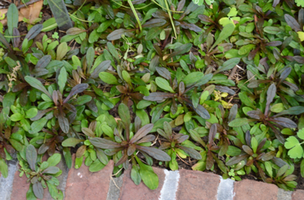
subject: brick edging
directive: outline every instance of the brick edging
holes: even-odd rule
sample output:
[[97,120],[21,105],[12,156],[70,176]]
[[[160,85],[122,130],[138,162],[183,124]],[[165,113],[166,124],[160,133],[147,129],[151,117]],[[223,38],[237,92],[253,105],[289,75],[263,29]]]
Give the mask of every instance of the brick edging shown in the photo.
[[[188,170],[182,169],[178,171],[170,171],[160,168],[153,168],[159,179],[159,187],[155,190],[148,189],[142,182],[138,185],[134,184],[130,177],[130,168],[119,178],[112,178],[112,173],[114,165],[113,161],[109,161],[108,165],[104,167],[101,171],[94,173],[89,172],[88,167],[83,165],[78,169],[73,168],[69,170],[63,171],[63,183],[67,179],[65,185],[60,186],[64,190],[65,200],[78,200],[83,199],[88,200],[92,199],[109,200],[141,200],[145,199],[154,200],[185,200],[195,200],[199,199],[204,200],[271,200],[300,200],[304,199],[304,190],[297,190],[293,192],[280,189],[275,185],[262,182],[249,180],[235,181],[228,179],[224,180],[218,175],[212,173]],[[18,169],[14,165],[10,164],[9,171],[11,179],[4,179],[0,174],[0,199],[25,199],[29,184],[24,176],[20,179]],[[46,191],[43,199],[52,199]],[[4,193],[4,187],[11,185],[11,188],[6,188]],[[13,184],[8,184],[10,180]]]

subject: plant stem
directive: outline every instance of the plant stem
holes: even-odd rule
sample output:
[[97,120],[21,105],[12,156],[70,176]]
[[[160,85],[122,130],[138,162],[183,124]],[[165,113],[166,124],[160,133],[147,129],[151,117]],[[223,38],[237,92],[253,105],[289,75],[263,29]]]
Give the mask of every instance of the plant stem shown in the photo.
[[171,15],[171,12],[169,8],[167,0],[165,0],[166,8],[170,19],[171,23],[175,38],[177,39],[177,35],[174,23],[173,19]]
[[136,11],[131,0],[128,0],[128,2],[133,13],[136,19],[140,29],[141,32],[142,30],[142,28],[141,23],[138,16]]

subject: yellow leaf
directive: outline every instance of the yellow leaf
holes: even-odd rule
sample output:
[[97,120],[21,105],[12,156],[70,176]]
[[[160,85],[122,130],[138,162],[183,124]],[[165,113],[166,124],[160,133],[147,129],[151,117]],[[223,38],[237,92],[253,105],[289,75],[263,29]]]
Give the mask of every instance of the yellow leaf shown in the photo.
[[298,35],[299,39],[300,37],[301,42],[304,41],[304,32],[300,31],[296,33],[298,33]]

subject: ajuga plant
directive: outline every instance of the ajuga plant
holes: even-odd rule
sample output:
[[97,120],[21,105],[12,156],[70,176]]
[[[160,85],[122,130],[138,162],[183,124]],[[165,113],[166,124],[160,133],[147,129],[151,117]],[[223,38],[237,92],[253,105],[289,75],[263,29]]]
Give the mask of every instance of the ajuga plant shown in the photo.
[[131,118],[130,114],[129,109],[125,104],[121,103],[118,108],[118,112],[124,129],[123,133],[116,129],[115,134],[115,139],[113,138],[105,139],[107,138],[92,137],[94,138],[89,137],[89,141],[93,146],[101,149],[105,149],[105,154],[107,155],[116,157],[115,161],[115,165],[118,166],[122,164],[125,169],[127,169],[129,164],[129,158],[131,159],[132,165],[131,177],[135,184],[139,184],[141,180],[151,189],[156,189],[158,185],[158,177],[153,171],[152,167],[143,163],[136,153],[141,152],[147,160],[151,160],[151,157],[155,159],[161,161],[170,161],[170,156],[166,153],[159,149],[153,147],[149,147],[151,143],[150,142],[154,141],[155,137],[154,135],[148,135],[153,128],[153,124],[147,124],[141,128],[141,120],[137,117],[135,118],[134,133],[130,126],[131,124]]
[[[276,88],[276,95],[278,95],[285,106],[286,107],[290,105],[294,106],[300,104],[297,102],[303,102],[304,98],[296,94],[296,92],[300,89],[295,84],[290,82],[286,80],[290,73],[291,73],[292,69],[291,67],[286,67],[282,69],[281,70],[283,64],[278,62],[277,64],[269,66],[265,61],[265,59],[262,60],[263,65],[259,65],[258,69],[263,73],[265,74],[262,75],[258,74],[257,70],[255,68],[254,70],[252,66],[246,66],[250,69],[248,70],[255,73],[252,74],[252,76],[247,77],[252,80],[250,80],[248,86],[248,88],[255,88],[259,91],[264,91],[263,90],[263,88],[268,87],[272,84],[275,84]],[[254,76],[258,77],[258,80],[254,80],[253,77]],[[262,92],[261,99],[262,101],[264,93]]]
[[270,160],[275,156],[275,152],[273,151],[268,151],[268,149],[267,148],[263,148],[265,144],[267,139],[265,138],[260,141],[255,137],[251,137],[250,133],[248,130],[245,135],[246,144],[242,144],[242,142],[238,139],[234,140],[234,144],[242,150],[242,153],[229,159],[226,163],[227,166],[229,166],[237,164],[241,162],[242,165],[245,166],[245,172],[250,173],[252,169],[254,172],[259,173],[259,174],[263,181],[266,181],[266,175],[264,171],[264,165],[262,168],[263,163]]
[[[64,133],[68,133],[70,128],[70,123],[72,123],[76,117],[77,109],[76,111],[75,105],[79,105],[78,100],[79,102],[80,98],[74,101],[70,100],[74,95],[81,93],[88,88],[88,84],[85,83],[79,84],[72,88],[69,94],[64,99],[64,89],[66,84],[67,78],[67,73],[64,67],[60,69],[60,72],[57,79],[58,86],[57,90],[52,87],[48,87],[49,90],[46,89],[39,80],[35,78],[30,76],[26,76],[25,79],[30,85],[43,93],[41,97],[44,101],[38,105],[39,110],[37,115],[31,120],[35,121],[41,119],[44,115],[50,112],[53,113],[50,115],[48,114],[46,119],[50,119],[54,117],[59,125],[59,126]],[[90,96],[80,103],[85,103],[91,100]]]
[[[144,96],[144,100],[162,102],[158,107],[163,107],[171,103],[171,111],[174,115],[177,111],[177,107],[176,98],[182,105],[189,106],[200,116],[204,119],[209,119],[210,117],[209,113],[203,106],[198,103],[199,99],[199,95],[197,93],[198,88],[206,83],[212,78],[212,74],[208,74],[204,75],[204,73],[191,73],[178,83],[177,78],[172,80],[170,72],[166,68],[160,67],[156,67],[157,72],[163,77],[156,77],[155,82],[157,86],[167,92],[153,92],[148,96]],[[152,121],[156,116],[152,115]],[[189,95],[188,93],[192,92],[192,95]]]
[[101,148],[97,145],[97,146],[90,142],[90,139],[97,138],[95,132],[96,126],[96,122],[91,122],[88,128],[83,126],[82,131],[83,135],[84,133],[85,139],[69,138],[63,141],[62,146],[67,147],[75,147],[75,145],[80,144],[77,146],[79,146],[76,152],[75,167],[76,168],[80,168],[83,162],[83,158],[85,157],[85,165],[89,167],[89,171],[94,172],[101,170],[108,162],[108,158],[107,156]]
[[55,187],[59,185],[59,182],[57,178],[62,172],[56,165],[60,162],[61,156],[58,152],[49,157],[47,161],[41,162],[38,161],[37,152],[36,148],[30,144],[18,155],[19,159],[19,165],[21,166],[20,171],[21,171],[20,176],[25,175],[30,183],[30,187],[27,193],[27,199],[34,198],[43,199],[44,195],[44,188],[48,188],[50,195],[55,199],[63,199],[63,193]]
[[171,158],[169,162],[169,166],[171,170],[177,170],[178,168],[178,164],[176,160],[177,153],[181,158],[187,158],[187,154],[188,155],[193,158],[199,160],[203,158],[201,156],[194,148],[183,146],[183,142],[189,139],[189,135],[185,135],[181,133],[177,133],[177,134],[173,132],[171,127],[169,123],[165,121],[163,124],[163,130],[161,129],[157,129],[157,131],[161,136],[165,138],[163,142],[161,144],[159,148],[159,149],[166,150],[166,151]]
[[276,85],[273,83],[268,87],[267,92],[267,96],[266,105],[264,113],[259,109],[248,111],[246,114],[252,119],[242,118],[238,118],[234,120],[229,123],[229,126],[234,127],[239,127],[250,122],[260,121],[261,122],[272,130],[278,140],[282,143],[284,143],[285,139],[281,133],[280,131],[283,127],[288,128],[297,128],[297,124],[295,122],[288,118],[284,117],[279,117],[283,115],[295,114],[299,114],[303,112],[303,111],[302,107],[295,107],[281,112],[275,115],[271,116],[270,105],[276,95]]

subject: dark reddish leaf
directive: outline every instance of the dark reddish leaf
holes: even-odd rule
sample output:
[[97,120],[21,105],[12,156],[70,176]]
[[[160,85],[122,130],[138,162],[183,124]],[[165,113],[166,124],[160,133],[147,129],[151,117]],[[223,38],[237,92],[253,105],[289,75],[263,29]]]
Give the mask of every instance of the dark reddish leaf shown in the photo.
[[168,98],[173,98],[175,94],[170,93],[158,92],[153,92],[152,94],[151,92],[149,96],[144,96],[143,98],[144,100],[153,101],[161,101]]
[[186,23],[182,21],[181,20],[180,25],[182,28],[191,30],[196,32],[200,32],[203,30],[201,28],[194,24],[192,24]]
[[126,34],[126,29],[116,29],[107,36],[107,40],[117,40],[121,38],[121,35]]
[[263,114],[259,109],[255,110],[252,110],[247,112],[247,115],[252,118],[255,119],[262,119],[260,118],[264,115]]
[[246,131],[245,135],[245,139],[247,146],[251,146],[251,137],[249,129],[248,131]]
[[209,150],[208,149],[206,164],[206,169],[209,170],[211,169],[214,163],[214,160],[212,152]]
[[148,124],[144,126],[137,131],[135,135],[131,138],[130,143],[135,143],[140,139],[147,135],[152,129],[153,128],[153,124]]
[[181,143],[188,139],[190,137],[187,135],[185,135],[181,133],[174,135],[173,139],[174,138],[175,141],[176,139],[177,143]]
[[185,91],[185,85],[183,81],[182,80],[179,84],[179,89],[178,87],[179,91],[179,96],[181,96]]
[[209,112],[201,105],[199,103],[195,109],[194,107],[192,104],[190,105],[196,113],[204,119],[210,119],[210,115]]
[[166,68],[162,67],[156,67],[156,70],[160,76],[161,76],[168,80],[171,80],[171,73]]
[[288,25],[296,32],[302,31],[301,30],[301,28],[299,24],[295,19],[295,18],[288,14],[285,14],[284,17]]
[[272,159],[276,154],[274,151],[269,151],[271,152],[268,152],[262,155],[260,158],[262,161],[267,161]]
[[155,138],[155,136],[151,134],[152,135],[148,135],[144,137],[135,143],[139,144],[147,142],[152,142]]
[[301,64],[304,64],[304,57],[300,56],[293,56],[293,60]]
[[34,26],[29,30],[29,31],[25,37],[26,38],[29,40],[34,39],[41,31],[43,27],[43,26],[42,24],[38,24]]
[[248,157],[250,156],[247,154],[240,154],[240,155],[230,158],[226,163],[227,166],[230,166],[238,163]]
[[235,119],[237,114],[238,109],[238,105],[236,104],[235,104],[231,107],[228,118],[228,123]]
[[259,152],[265,144],[267,139],[265,137],[259,144],[257,148],[257,152]]
[[21,83],[20,83],[14,86],[12,90],[14,92],[18,92],[25,88],[26,86],[30,86],[27,84],[29,83],[23,82]]
[[164,19],[159,18],[156,18],[152,19],[148,21],[144,24],[141,26],[147,28],[160,27],[166,24],[168,22]]
[[214,21],[209,17],[205,15],[198,15],[198,18],[203,21],[206,22],[210,23],[214,23]]
[[201,160],[202,159],[202,155],[201,157],[200,153],[193,149],[188,147],[180,146],[179,147],[180,149],[184,151],[188,154],[189,154],[189,156],[197,160]]
[[266,46],[278,46],[282,45],[282,42],[280,41],[272,41],[267,43],[266,42]]
[[50,63],[51,59],[52,59],[50,55],[46,55],[42,57],[37,63],[35,67],[35,69],[40,68],[44,68]]
[[275,84],[273,82],[269,87],[267,91],[267,99],[265,111],[265,116],[267,116],[269,111],[270,104],[273,100],[276,94],[277,89]]
[[283,81],[283,83],[290,87],[290,89],[291,89],[296,92],[297,91],[300,89],[296,86],[298,85],[296,85],[287,81]]
[[177,7],[177,11],[181,11],[184,7],[185,3],[185,0],[181,0],[181,2],[180,0]]
[[110,67],[111,63],[111,61],[110,60],[106,60],[102,62],[94,69],[94,70],[90,76],[91,78],[95,79],[99,77],[99,73],[105,71]]
[[118,143],[114,142],[113,141],[102,138],[90,138],[89,140],[93,145],[94,146],[98,148],[105,149],[113,149],[121,147],[122,146]]
[[243,145],[242,148],[247,154],[252,155],[253,155],[253,151],[252,150],[249,146],[245,145]]
[[79,84],[72,88],[71,92],[70,93],[66,98],[64,101],[65,104],[72,96],[73,96],[84,91],[84,90],[88,88],[89,85],[86,83],[81,83],[83,84]]
[[135,144],[131,144],[131,146],[130,144],[127,150],[127,155],[130,156],[134,153],[136,149],[136,145]]
[[161,161],[170,161],[171,159],[171,158],[168,154],[163,151],[152,147],[148,147],[136,145],[136,148],[141,151],[148,154],[149,155],[154,158]]
[[38,154],[43,154],[49,149],[49,145],[46,143],[45,143],[41,145],[38,150]]
[[69,131],[69,125],[70,127],[68,119],[64,116],[63,117],[63,113],[61,113],[58,115],[58,119],[59,125],[61,129],[64,133],[68,133]]
[[216,124],[212,124],[212,126],[210,128],[209,133],[209,137],[208,141],[209,145],[213,143],[214,138],[217,132],[217,128]]
[[44,192],[41,182],[38,181],[34,183],[33,186],[33,191],[35,195],[38,199],[43,199],[44,193]]
[[289,128],[297,128],[297,124],[293,121],[287,118],[281,117],[275,117],[277,118],[273,118],[270,120],[284,127]]
[[18,48],[20,43],[20,34],[19,30],[15,27],[13,29],[13,37],[14,35],[13,42],[13,46],[16,48]]
[[50,109],[42,110],[38,110],[38,112],[36,116],[30,119],[33,121],[36,121],[40,119],[42,117],[48,112],[54,109],[52,108],[48,108]]
[[117,166],[118,166],[124,163],[128,160],[128,155],[127,154],[123,154],[123,155],[119,161],[114,165]]
[[280,81],[282,81],[286,79],[290,73],[292,69],[291,67],[288,67],[284,69],[284,70],[280,75]]

